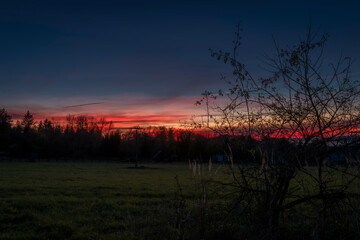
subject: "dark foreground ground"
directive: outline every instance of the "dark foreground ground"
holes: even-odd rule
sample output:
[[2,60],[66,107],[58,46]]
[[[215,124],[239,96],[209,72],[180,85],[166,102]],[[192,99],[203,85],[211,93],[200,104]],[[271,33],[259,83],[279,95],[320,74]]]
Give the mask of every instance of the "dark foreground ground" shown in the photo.
[[[210,167],[206,164],[190,169],[189,165],[184,163],[158,164],[142,164],[137,170],[131,164],[88,162],[67,163],[61,162],[0,162],[0,240],[11,239],[209,239],[274,239],[267,231],[263,231],[261,223],[265,219],[263,203],[266,195],[257,193],[247,200],[241,202],[237,199],[247,193],[246,189],[239,192],[238,184],[228,188],[223,183],[235,182],[228,165],[214,164]],[[283,212],[279,219],[278,239],[359,239],[360,233],[359,216],[360,202],[358,198],[346,199],[341,202],[334,198],[327,212],[325,230],[320,238],[316,234],[322,200],[317,198],[312,201],[307,201]],[[310,183],[312,178],[303,174],[297,174],[291,184],[294,191],[289,193],[285,203],[293,201],[295,197],[315,193],[317,189],[310,184],[303,186],[301,182]],[[337,173],[330,172],[334,185],[346,180]],[[360,190],[360,181],[353,181],[350,189],[355,194]],[[315,167],[310,167],[306,170],[310,173],[315,171]],[[251,206],[250,210],[244,212],[245,206]],[[261,183],[264,179],[260,178],[255,184]]]
[[191,196],[194,189],[193,178],[193,173],[187,164],[147,164],[141,169],[131,169],[132,165],[109,163],[32,163],[20,162],[8,163],[0,162],[0,239],[165,239],[174,237],[173,219],[167,219],[173,216],[173,204],[179,188],[175,179],[177,175],[185,195]]

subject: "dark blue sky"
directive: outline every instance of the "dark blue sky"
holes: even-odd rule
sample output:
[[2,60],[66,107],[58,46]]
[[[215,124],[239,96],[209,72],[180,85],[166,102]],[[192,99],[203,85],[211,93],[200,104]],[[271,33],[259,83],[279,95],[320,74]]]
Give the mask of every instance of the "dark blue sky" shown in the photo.
[[281,43],[292,44],[305,31],[310,9],[314,25],[319,26],[330,34],[326,58],[335,60],[341,49],[345,55],[352,56],[356,61],[353,68],[354,77],[360,77],[360,1],[260,1],[78,1],[74,0],[70,1],[21,1],[0,1],[0,107],[6,107],[12,111],[25,111],[28,107],[35,112],[61,112],[65,106],[98,102],[119,106],[120,112],[124,111],[127,97],[143,99],[183,99],[199,96],[204,89],[216,89],[222,85],[218,75],[228,72],[228,68],[221,63],[210,57],[208,49],[230,49],[236,24],[240,21],[244,29],[241,56],[255,73],[262,73],[257,58],[263,54],[273,52],[272,35]]

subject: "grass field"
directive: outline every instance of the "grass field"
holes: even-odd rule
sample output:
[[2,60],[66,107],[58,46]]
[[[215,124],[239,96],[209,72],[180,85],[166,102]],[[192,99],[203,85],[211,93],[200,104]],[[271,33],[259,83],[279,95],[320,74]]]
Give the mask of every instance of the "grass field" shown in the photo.
[[[225,196],[230,192],[221,185],[202,185],[201,179],[226,180],[231,180],[231,176],[223,173],[230,169],[225,165],[214,165],[210,174],[205,164],[201,168],[202,174],[194,176],[193,172],[186,163],[158,164],[145,164],[143,168],[134,169],[131,164],[88,162],[78,163],[51,162],[0,162],[0,239],[163,239],[179,239],[185,231],[189,239],[198,239],[203,227],[207,227],[207,233],[223,223],[221,219],[226,216],[228,222],[240,232],[256,236],[257,228],[252,232],[242,222],[246,223],[249,219],[241,219],[242,215],[226,215],[223,208],[229,201]],[[308,235],[298,235],[298,239],[307,239],[310,235],[317,219],[309,216],[316,216],[319,201],[314,201],[310,203],[305,203],[291,209],[281,218],[283,226],[291,233],[302,233],[307,228]],[[339,215],[335,216],[339,221],[331,222],[330,228],[337,232],[343,232],[350,236],[354,236],[358,217],[353,214],[345,205],[338,205]],[[300,188],[298,193],[307,188],[311,192],[316,190],[311,184],[305,181],[306,187]],[[360,182],[352,182],[354,192],[358,191]],[[335,184],[339,184],[343,178],[334,176]],[[308,176],[299,174],[298,178],[305,180],[310,180]],[[186,223],[182,222],[190,212],[192,217]],[[206,204],[202,206],[203,198],[206,191]],[[297,187],[297,181],[292,181],[293,187]],[[225,195],[218,194],[224,190]],[[314,167],[308,170],[315,171]],[[257,200],[261,201],[262,195]],[[199,223],[198,227],[192,227]]]
[[186,164],[146,164],[146,169],[130,169],[131,165],[112,163],[33,163],[19,162],[7,163],[1,162],[0,167],[0,239],[137,239],[141,238],[162,239],[168,238],[171,231],[171,226],[166,219],[159,219],[159,216],[167,216],[166,212],[178,190],[175,178],[177,175],[185,194],[191,196],[194,189],[193,178],[193,173]]

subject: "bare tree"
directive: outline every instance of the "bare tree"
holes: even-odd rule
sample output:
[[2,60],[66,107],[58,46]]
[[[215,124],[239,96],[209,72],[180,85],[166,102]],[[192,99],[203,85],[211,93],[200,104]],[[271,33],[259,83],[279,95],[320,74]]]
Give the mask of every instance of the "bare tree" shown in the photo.
[[[325,64],[324,49],[328,34],[314,31],[310,23],[305,37],[292,47],[282,48],[274,41],[276,51],[273,56],[265,56],[262,60],[269,72],[269,77],[255,78],[239,58],[238,50],[241,44],[241,29],[238,25],[232,52],[215,51],[211,50],[211,55],[233,66],[233,79],[222,78],[230,88],[214,92],[206,91],[197,103],[206,106],[206,121],[195,122],[197,126],[205,127],[229,138],[239,135],[250,136],[259,140],[256,151],[259,153],[261,164],[245,164],[259,161],[254,154],[254,159],[242,160],[237,169],[233,169],[233,182],[225,184],[234,187],[235,191],[233,195],[234,203],[232,209],[241,208],[243,212],[255,217],[254,223],[262,224],[264,236],[268,238],[276,238],[279,234],[281,216],[299,211],[306,203],[314,206],[312,213],[317,212],[316,220],[312,221],[312,237],[325,239],[328,233],[340,228],[348,230],[350,226],[344,226],[340,216],[345,210],[355,217],[351,227],[359,234],[360,230],[355,223],[358,219],[358,210],[355,203],[358,197],[357,186],[359,175],[359,164],[355,155],[359,153],[356,149],[359,145],[360,109],[359,110],[360,82],[351,78],[351,58],[340,56],[338,62]],[[341,166],[334,161],[334,155],[347,161],[342,161]],[[227,154],[232,155],[231,144],[228,144]]]

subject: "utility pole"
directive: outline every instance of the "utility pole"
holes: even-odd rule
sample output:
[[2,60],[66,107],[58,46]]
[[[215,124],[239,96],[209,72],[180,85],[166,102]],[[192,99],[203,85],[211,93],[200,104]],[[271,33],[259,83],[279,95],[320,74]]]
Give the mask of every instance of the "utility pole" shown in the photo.
[[134,162],[135,164],[135,168],[138,168],[138,130],[143,129],[144,129],[144,128],[137,126],[134,127],[123,128],[119,128],[121,129],[134,130],[135,128],[135,158]]
[[138,128],[135,128],[136,134],[135,133],[136,148],[135,163],[135,168],[138,168]]

